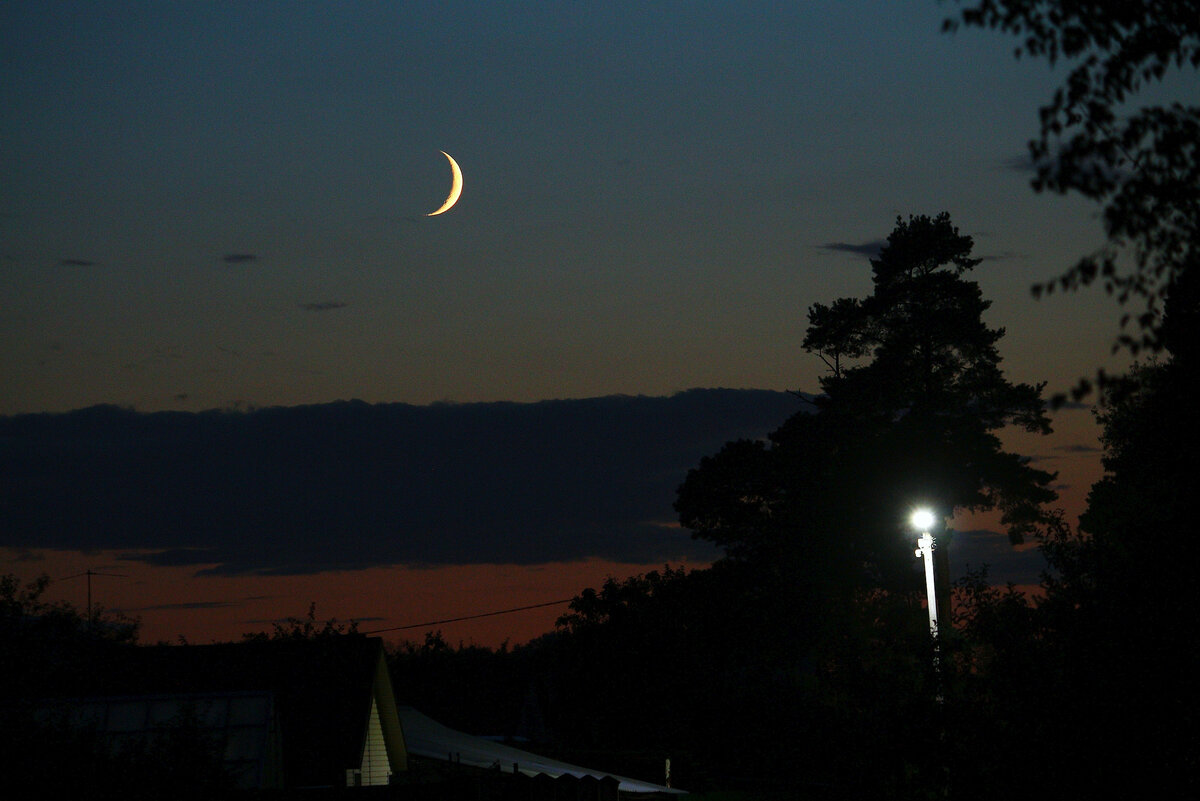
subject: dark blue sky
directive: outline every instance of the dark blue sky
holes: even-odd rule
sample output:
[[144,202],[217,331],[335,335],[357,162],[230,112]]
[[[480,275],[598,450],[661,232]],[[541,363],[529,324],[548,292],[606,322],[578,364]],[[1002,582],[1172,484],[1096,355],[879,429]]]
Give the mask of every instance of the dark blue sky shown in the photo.
[[[1007,40],[981,32],[942,35],[939,22],[950,7],[933,2],[493,4],[307,3],[18,3],[0,8],[0,147],[0,285],[9,311],[0,319],[0,413],[72,409],[103,402],[149,410],[310,403],[352,398],[388,402],[519,400],[675,391],[700,386],[814,389],[818,363],[799,352],[807,306],[867,289],[869,272],[860,249],[888,235],[898,215],[949,212],[989,260],[978,276],[994,305],[992,323],[1010,327],[1005,351],[1019,380],[1036,380],[1103,360],[1108,332],[1094,331],[1110,311],[1101,297],[1034,303],[1027,288],[1101,240],[1087,206],[1033,195],[1017,162],[1055,78],[1045,64],[1013,61]],[[447,193],[450,176],[441,149],[462,164],[466,191],[451,213],[428,219]],[[1054,335],[1060,344],[1050,356],[1041,344]]]

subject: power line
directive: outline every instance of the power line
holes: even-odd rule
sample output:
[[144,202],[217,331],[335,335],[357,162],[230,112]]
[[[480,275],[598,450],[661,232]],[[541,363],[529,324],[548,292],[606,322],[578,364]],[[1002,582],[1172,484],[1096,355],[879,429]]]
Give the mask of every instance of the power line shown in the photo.
[[374,634],[418,628],[487,617],[540,608],[563,604],[571,602],[574,598],[547,602],[514,608],[466,616],[407,625],[361,632],[363,634]]
[[87,576],[87,619],[89,626],[93,624],[92,611],[92,576],[111,577],[129,577],[125,574],[113,574],[94,571],[89,568],[85,571],[59,580],[60,581],[66,581],[83,576]]

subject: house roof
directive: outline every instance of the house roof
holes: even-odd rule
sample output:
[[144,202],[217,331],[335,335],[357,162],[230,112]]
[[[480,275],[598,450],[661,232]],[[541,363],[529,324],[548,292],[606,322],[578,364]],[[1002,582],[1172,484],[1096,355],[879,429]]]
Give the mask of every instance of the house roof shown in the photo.
[[453,761],[458,764],[482,768],[498,768],[503,771],[515,771],[528,776],[546,775],[555,778],[565,775],[600,779],[609,776],[618,781],[618,791],[630,793],[661,793],[684,794],[684,791],[621,776],[617,776],[544,757],[487,739],[466,734],[444,726],[413,708],[398,707],[408,752],[416,756]]
[[[282,640],[204,645],[110,648],[100,661],[59,690],[62,695],[82,697],[269,691],[273,696],[281,734],[285,785],[291,787],[344,785],[346,770],[359,767],[372,698],[384,683],[383,703],[393,706],[381,639],[349,635],[313,640]],[[395,756],[403,761],[403,743],[398,724],[393,728],[401,752]]]

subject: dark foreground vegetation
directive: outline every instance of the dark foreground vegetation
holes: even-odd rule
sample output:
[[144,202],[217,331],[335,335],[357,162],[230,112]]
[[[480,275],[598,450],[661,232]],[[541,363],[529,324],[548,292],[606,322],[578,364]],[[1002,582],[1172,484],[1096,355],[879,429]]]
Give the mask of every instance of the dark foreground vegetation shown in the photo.
[[[901,219],[873,264],[873,293],[812,306],[805,348],[829,366],[819,397],[806,401],[765,441],[734,441],[689,472],[676,501],[681,523],[726,553],[711,569],[687,572],[669,567],[581,592],[554,632],[523,646],[495,650],[448,643],[436,632],[388,654],[399,701],[465,732],[528,737],[528,749],[655,782],[669,757],[675,785],[697,791],[740,791],[747,796],[841,799],[1195,797],[1200,793],[1199,659],[1191,641],[1197,619],[1194,489],[1200,458],[1195,410],[1200,381],[1200,179],[1196,162],[1200,109],[1176,104],[1125,113],[1124,102],[1173,67],[1200,67],[1200,13],[1195,4],[987,2],[962,12],[961,23],[1018,33],[1023,53],[1080,63],[1043,115],[1042,136],[1031,145],[1041,189],[1079,192],[1101,204],[1111,244],[1042,289],[1102,283],[1124,302],[1144,304],[1127,315],[1118,342],[1142,359],[1126,376],[1097,375],[1081,383],[1103,422],[1106,470],[1077,529],[1054,510],[1053,476],[1003,448],[996,434],[1009,425],[1048,431],[1042,387],[1010,383],[1001,372],[998,345],[1004,332],[983,323],[988,303],[967,276],[980,261],[947,215]],[[1013,541],[1035,541],[1050,566],[1036,597],[991,584],[983,571],[941,591],[954,595],[937,665],[922,606],[923,590],[904,520],[915,503],[931,504],[945,516],[960,508],[996,510]],[[9,702],[69,670],[84,669],[98,642],[134,647],[135,628],[105,616],[85,622],[72,608],[42,603],[43,582],[24,587],[11,576],[0,582],[0,691]],[[63,773],[36,744],[55,737],[6,720],[5,770],[43,771],[76,790],[119,781],[122,770],[90,744],[57,737],[75,769]],[[356,637],[353,625],[317,624],[314,616],[261,637]],[[220,783],[210,755],[193,743],[189,770]],[[161,753],[127,756],[162,763]]]

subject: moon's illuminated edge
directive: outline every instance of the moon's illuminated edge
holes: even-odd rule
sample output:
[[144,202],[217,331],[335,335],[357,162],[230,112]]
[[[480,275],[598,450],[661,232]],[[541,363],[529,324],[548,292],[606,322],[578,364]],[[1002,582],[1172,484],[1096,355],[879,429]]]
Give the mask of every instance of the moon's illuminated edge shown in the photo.
[[427,214],[426,216],[437,216],[449,210],[458,200],[461,194],[463,186],[463,180],[461,171],[458,164],[449,154],[444,151],[440,151],[448,159],[452,172],[452,184],[450,192],[446,199],[440,208]]

